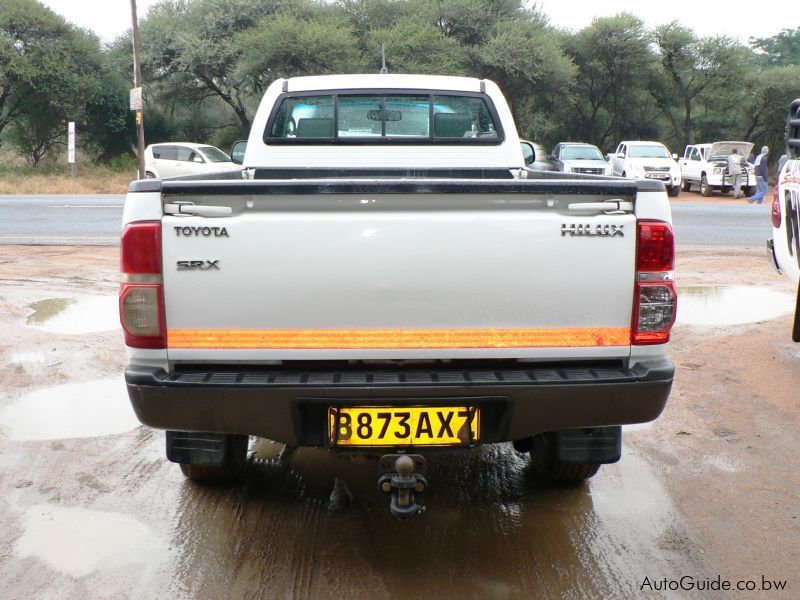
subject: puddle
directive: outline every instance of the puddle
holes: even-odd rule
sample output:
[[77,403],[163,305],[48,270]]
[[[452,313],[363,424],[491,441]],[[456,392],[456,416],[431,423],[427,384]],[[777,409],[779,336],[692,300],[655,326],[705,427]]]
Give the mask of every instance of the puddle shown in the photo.
[[[427,455],[429,488],[423,498],[426,514],[402,523],[389,515],[387,497],[376,490],[376,465],[372,459],[362,465],[321,449],[302,449],[286,454],[277,445],[257,442],[236,496],[236,518],[220,518],[220,504],[191,485],[184,486],[178,509],[186,523],[203,523],[203,540],[194,542],[187,538],[178,560],[177,574],[183,586],[196,596],[223,597],[232,591],[221,574],[251,563],[264,584],[264,595],[272,597],[325,597],[371,598],[380,595],[420,597],[419,581],[436,581],[438,596],[562,598],[611,598],[640,596],[638,574],[680,572],[704,575],[705,569],[691,557],[691,538],[656,470],[628,444],[621,463],[605,466],[588,484],[564,487],[537,480],[526,457],[513,451],[510,444],[486,445],[473,451]],[[235,560],[217,549],[236,547]],[[278,551],[271,540],[283,540],[285,545]],[[347,552],[342,552],[342,540],[347,540]],[[214,565],[207,570],[195,567],[204,564]]]
[[27,325],[40,330],[52,333],[73,335],[113,330],[120,328],[118,309],[118,300],[116,296],[90,296],[82,298],[52,298],[33,303],[28,307],[33,311],[27,318]]
[[736,325],[756,322],[775,318],[793,312],[795,307],[795,299],[792,295],[763,288],[746,286],[691,286],[679,289],[677,324],[718,326],[723,325]]
[[635,529],[640,539],[645,534],[657,539],[666,531],[676,518],[676,510],[668,493],[650,465],[630,449],[626,447],[621,462],[614,468],[605,467],[604,477],[597,477],[590,480],[594,513],[601,519],[612,521],[622,519]]
[[28,510],[24,525],[24,532],[15,545],[15,554],[20,558],[34,557],[41,560],[54,570],[75,577],[82,577],[98,570],[111,569],[130,564],[158,565],[167,559],[167,546],[148,528],[138,521],[122,513],[91,511],[78,508],[67,508],[45,505],[36,505]]
[[622,426],[623,433],[627,431],[647,430],[651,429],[654,425],[656,421],[650,421],[650,422],[634,424],[627,424]]
[[64,385],[35,391],[24,395],[0,412],[0,425],[9,429],[13,440],[40,440],[93,437],[123,433],[139,426],[127,395],[123,378]]

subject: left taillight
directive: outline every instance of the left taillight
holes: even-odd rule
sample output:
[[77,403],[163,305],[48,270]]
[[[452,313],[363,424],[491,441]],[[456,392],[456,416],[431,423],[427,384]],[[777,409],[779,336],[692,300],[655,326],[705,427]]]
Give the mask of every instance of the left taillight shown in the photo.
[[773,200],[771,210],[771,217],[774,228],[780,228],[782,219],[781,215],[780,204],[780,188],[779,181],[776,180],[773,192]]
[[123,230],[121,238],[121,281],[119,299],[120,318],[127,346],[136,348],[159,349],[166,348],[166,328],[163,289],[161,242],[161,221],[142,221],[128,224]]
[[664,221],[642,220],[637,223],[637,279],[635,287],[634,310],[632,328],[632,345],[662,344],[669,341],[671,329],[675,320],[677,305],[677,294],[674,284],[674,266],[675,246],[673,230],[670,224]]

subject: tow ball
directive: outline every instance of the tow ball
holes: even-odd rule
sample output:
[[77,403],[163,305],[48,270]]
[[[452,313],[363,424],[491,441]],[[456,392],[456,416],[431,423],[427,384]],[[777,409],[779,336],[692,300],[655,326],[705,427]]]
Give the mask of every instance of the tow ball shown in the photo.
[[424,475],[425,471],[425,460],[421,455],[407,454],[389,454],[383,456],[379,461],[379,473],[378,486],[380,491],[391,496],[390,501],[390,511],[393,516],[400,518],[406,518],[414,516],[424,511],[425,507],[418,502],[418,497],[426,491],[427,481]]

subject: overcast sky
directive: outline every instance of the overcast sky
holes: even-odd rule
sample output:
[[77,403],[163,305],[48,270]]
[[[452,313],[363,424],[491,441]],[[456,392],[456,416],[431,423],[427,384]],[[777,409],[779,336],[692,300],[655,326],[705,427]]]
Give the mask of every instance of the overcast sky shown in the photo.
[[[781,18],[788,16],[787,8],[792,5],[791,0],[760,0],[756,2],[736,2],[732,0],[668,0],[662,3],[644,0],[538,0],[539,5],[555,26],[575,30],[580,29],[590,24],[593,18],[600,16],[608,16],[626,11],[641,17],[649,28],[677,19],[701,36],[724,34],[746,43],[750,37],[767,37],[777,34],[781,29],[797,27],[797,19]],[[39,0],[69,21],[81,27],[94,31],[104,41],[110,41],[131,27],[130,0]],[[139,19],[143,18],[151,5],[155,4],[158,0],[137,0]]]

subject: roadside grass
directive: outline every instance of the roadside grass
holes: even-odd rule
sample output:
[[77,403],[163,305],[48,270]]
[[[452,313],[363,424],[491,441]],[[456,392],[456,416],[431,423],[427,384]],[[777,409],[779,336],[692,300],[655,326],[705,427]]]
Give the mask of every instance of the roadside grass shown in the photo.
[[68,165],[60,164],[41,165],[36,167],[10,164],[0,164],[0,194],[12,194],[16,195],[35,194],[125,194],[130,182],[138,177],[135,159],[118,161],[109,166],[85,162],[79,163],[75,179],[70,178],[70,169]]

